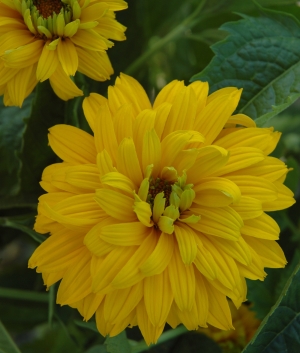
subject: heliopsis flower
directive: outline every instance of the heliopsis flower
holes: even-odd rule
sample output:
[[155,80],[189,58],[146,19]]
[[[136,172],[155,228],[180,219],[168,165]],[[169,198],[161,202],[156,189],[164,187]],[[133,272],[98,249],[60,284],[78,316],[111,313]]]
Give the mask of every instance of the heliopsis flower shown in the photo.
[[61,99],[65,100],[83,95],[82,91],[78,88],[70,77],[78,71],[97,81],[106,81],[113,72],[106,50],[114,45],[109,39],[120,41],[126,39],[124,35],[125,27],[116,21],[114,12],[127,8],[127,3],[121,0],[0,0],[0,95],[4,95],[4,105],[12,105],[21,106],[24,100],[32,91],[37,84],[48,79],[54,91]]
[[208,83],[197,81],[186,87],[183,82],[173,81],[161,90],[152,105],[143,89],[135,79],[122,74],[108,90],[108,99],[94,93],[84,100],[83,106],[86,118],[93,132],[93,136],[75,127],[64,125],[56,125],[50,129],[49,144],[63,162],[48,166],[43,172],[41,185],[47,193],[40,197],[35,227],[36,232],[52,234],[37,249],[29,260],[29,266],[42,273],[47,288],[61,279],[57,295],[57,303],[77,308],[86,321],[95,314],[98,329],[102,335],[115,336],[127,327],[138,325],[147,343],[156,342],[167,322],[173,328],[182,323],[190,330],[211,325],[226,331],[233,327],[227,296],[238,308],[246,298],[246,279],[265,280],[264,267],[285,267],[285,257],[277,242],[280,227],[266,212],[287,208],[294,203],[293,194],[283,183],[288,170],[281,160],[268,156],[274,149],[281,135],[270,128],[257,128],[254,121],[242,114],[233,115],[242,91],[232,87],[221,89],[208,96]]
[[229,305],[231,310],[232,316],[232,323],[235,328],[234,330],[222,331],[216,328],[209,325],[208,328],[202,328],[197,331],[204,334],[208,336],[218,343],[222,348],[223,352],[233,353],[235,352],[240,353],[246,345],[251,340],[259,326],[261,322],[255,316],[255,312],[251,311],[247,305],[242,304],[238,310],[230,300]]

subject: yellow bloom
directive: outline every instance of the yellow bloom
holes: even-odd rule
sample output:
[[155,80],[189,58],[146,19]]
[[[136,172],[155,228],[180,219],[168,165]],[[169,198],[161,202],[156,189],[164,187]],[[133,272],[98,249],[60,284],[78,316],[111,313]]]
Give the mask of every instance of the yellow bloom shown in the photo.
[[82,91],[77,87],[70,77],[78,71],[97,81],[106,81],[113,72],[112,67],[106,52],[114,44],[108,39],[119,40],[125,40],[124,32],[126,28],[115,20],[114,12],[127,8],[127,3],[121,0],[0,0],[0,95],[4,95],[4,105],[15,105],[21,107],[24,100],[32,91],[37,83],[49,79],[52,87],[55,92],[61,99],[66,100],[83,95]]
[[237,352],[241,352],[246,345],[253,337],[261,322],[261,321],[255,318],[255,313],[250,310],[248,306],[244,304],[238,309],[234,306],[232,302],[228,302],[232,313],[232,320],[235,330],[223,331],[211,326],[207,328],[202,328],[198,331],[208,336],[218,343],[222,348],[223,352],[228,352],[232,353]]
[[56,302],[77,308],[86,321],[95,313],[97,326],[102,335],[115,336],[128,326],[138,325],[147,343],[156,342],[167,321],[173,328],[182,323],[190,330],[210,324],[223,330],[232,329],[230,309],[226,297],[230,297],[237,307],[246,299],[246,278],[263,280],[265,276],[264,267],[285,267],[286,261],[283,253],[277,242],[280,227],[265,211],[284,209],[294,203],[293,194],[283,183],[288,170],[282,161],[268,156],[274,149],[281,135],[270,128],[257,128],[250,118],[242,114],[232,115],[240,99],[241,90],[231,87],[220,90],[208,96],[208,84],[197,81],[186,87],[183,82],[173,81],[160,92],[152,106],[145,92],[135,79],[122,74],[113,87],[109,87],[107,99],[97,94],[92,94],[84,100],[83,109],[94,136],[72,126],[58,125],[50,129],[49,145],[64,162],[51,165],[44,170],[41,185],[47,193],[40,197],[35,230],[41,233],[51,232],[51,236],[34,251],[28,266],[42,273],[45,283],[48,287],[61,279]]

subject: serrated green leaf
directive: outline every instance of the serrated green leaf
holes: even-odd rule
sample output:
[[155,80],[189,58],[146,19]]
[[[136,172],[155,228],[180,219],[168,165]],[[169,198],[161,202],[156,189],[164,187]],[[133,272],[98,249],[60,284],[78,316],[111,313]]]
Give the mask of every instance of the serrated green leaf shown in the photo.
[[241,15],[244,19],[234,22],[225,23],[220,29],[229,32],[229,36],[224,40],[212,46],[215,56],[209,65],[200,73],[192,77],[190,81],[209,81],[211,93],[223,87],[232,86],[243,88],[243,93],[237,111],[258,120],[260,125],[279,113],[295,101],[300,95],[300,26],[298,21],[289,14],[262,9],[261,16],[257,18]]
[[300,287],[300,263],[299,263],[288,280],[278,300],[267,316],[263,321],[255,335],[251,341],[242,352],[244,353],[259,353],[288,352],[295,353],[300,351],[300,303],[299,299]]
[[20,351],[6,330],[1,321],[0,322],[0,353],[21,353]]
[[83,353],[107,353],[107,351],[104,345],[97,345],[93,347],[92,347]]
[[35,98],[32,105],[32,110],[29,118],[25,119],[26,125],[26,129],[23,136],[23,149],[20,155],[22,166],[20,175],[21,179],[21,193],[27,195],[40,195],[42,190],[39,184],[43,169],[50,164],[57,162],[57,157],[48,145],[48,129],[57,124],[64,122],[64,111],[65,103],[56,96],[47,80],[37,86]]
[[19,190],[20,186],[19,174],[21,166],[21,163],[18,157],[18,153],[20,152],[22,145],[22,137],[25,127],[23,119],[29,115],[31,103],[33,95],[25,100],[22,109],[15,107],[5,107],[0,99],[0,158],[1,162],[0,167],[0,197],[16,195]]
[[107,337],[104,343],[106,346],[106,348],[107,352],[112,353],[131,353],[131,348],[127,339],[125,331],[122,331],[119,335],[112,337]]

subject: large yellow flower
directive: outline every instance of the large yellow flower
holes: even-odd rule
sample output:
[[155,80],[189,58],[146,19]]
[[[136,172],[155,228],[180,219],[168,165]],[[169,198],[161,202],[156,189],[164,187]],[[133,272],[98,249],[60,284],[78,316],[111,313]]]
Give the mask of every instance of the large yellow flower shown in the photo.
[[226,296],[238,307],[246,298],[246,278],[263,280],[265,276],[264,267],[285,267],[286,261],[283,253],[277,242],[280,227],[265,211],[284,209],[294,203],[293,194],[283,183],[288,169],[282,161],[268,156],[274,149],[281,135],[270,128],[257,128],[250,118],[242,114],[232,115],[240,99],[241,90],[231,87],[220,90],[208,96],[208,83],[196,82],[186,87],[183,82],[173,81],[160,92],[152,106],[143,88],[131,77],[122,74],[113,87],[109,87],[107,99],[97,94],[92,94],[84,100],[83,109],[94,136],[72,126],[58,125],[50,129],[49,145],[64,162],[51,165],[44,170],[41,185],[47,193],[40,197],[35,230],[41,233],[51,232],[51,236],[35,251],[28,264],[42,274],[47,287],[60,280],[57,303],[77,308],[86,321],[95,313],[97,326],[101,334],[114,336],[129,326],[138,325],[147,343],[156,342],[167,321],[173,328],[182,322],[190,331],[209,324],[224,330],[232,329],[231,316]]
[[4,105],[22,106],[23,101],[32,91],[37,83],[49,79],[52,87],[55,92],[61,99],[66,100],[84,94],[70,78],[78,71],[97,81],[106,81],[113,72],[112,67],[106,52],[114,44],[108,39],[119,40],[125,40],[124,32],[126,28],[115,20],[114,12],[127,8],[127,3],[121,0],[0,0],[0,95],[4,95]]

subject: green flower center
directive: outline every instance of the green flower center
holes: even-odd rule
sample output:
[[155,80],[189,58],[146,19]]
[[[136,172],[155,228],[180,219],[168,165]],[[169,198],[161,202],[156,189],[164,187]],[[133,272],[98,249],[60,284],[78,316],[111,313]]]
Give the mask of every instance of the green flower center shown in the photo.
[[166,180],[158,178],[154,179],[155,178],[150,177],[149,182],[149,190],[147,198],[147,201],[151,206],[153,208],[155,196],[160,193],[164,191],[164,197],[166,201],[165,207],[169,206],[170,204],[169,198],[172,191],[172,183]]

